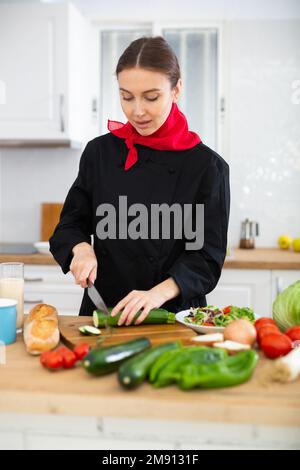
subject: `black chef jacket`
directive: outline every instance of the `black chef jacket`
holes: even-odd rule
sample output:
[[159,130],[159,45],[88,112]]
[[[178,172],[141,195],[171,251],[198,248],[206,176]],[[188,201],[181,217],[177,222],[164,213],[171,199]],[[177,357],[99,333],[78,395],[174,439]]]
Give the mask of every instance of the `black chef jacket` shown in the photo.
[[[92,234],[94,250],[98,261],[98,269],[95,284],[107,305],[112,307],[132,290],[147,290],[171,276],[180,287],[180,294],[160,307],[176,312],[191,307],[207,305],[205,295],[214,289],[220,277],[226,253],[230,200],[229,177],[229,166],[217,153],[202,143],[198,144],[191,149],[179,151],[164,151],[137,144],[138,162],[128,170],[123,170],[128,150],[124,140],[109,132],[88,142],[81,156],[78,175],[69,191],[64,204],[59,222],[50,240],[50,251],[66,275],[72,260],[72,247],[81,242],[92,243]],[[161,204],[204,204],[204,246],[197,250],[185,250],[185,239],[122,239],[99,239],[96,234],[96,226],[100,219],[96,214],[97,207],[104,202],[118,207],[120,195],[127,196],[127,204],[142,203],[149,207],[152,203]],[[85,289],[79,315],[91,315],[95,308],[89,298]]]

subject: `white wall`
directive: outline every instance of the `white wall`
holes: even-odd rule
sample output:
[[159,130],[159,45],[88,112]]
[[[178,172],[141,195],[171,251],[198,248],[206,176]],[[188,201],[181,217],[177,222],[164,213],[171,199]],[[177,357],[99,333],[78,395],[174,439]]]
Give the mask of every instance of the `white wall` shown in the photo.
[[298,95],[298,104],[293,103],[293,82],[300,79],[300,20],[295,20],[276,21],[240,21],[231,23],[229,41],[229,66],[230,74],[227,101],[229,108],[229,135],[228,158],[231,169],[231,180],[232,198],[230,228],[230,239],[236,244],[241,220],[248,216],[260,222],[261,234],[257,242],[257,246],[275,245],[279,234],[287,233],[294,237],[300,237],[300,88]]
[[[248,216],[258,221],[261,227],[261,234],[256,246],[274,246],[279,233],[288,233],[293,237],[300,237],[300,105],[292,102],[292,82],[300,78],[300,20],[235,20],[226,22],[228,46],[228,80],[226,98],[228,117],[228,127],[227,143],[222,156],[230,163],[232,200],[229,236],[229,244],[234,246],[238,243],[241,220]],[[3,150],[0,154],[0,205],[2,200],[2,209],[0,213],[0,241],[36,241],[39,237],[39,206],[41,202],[62,201],[70,185],[76,175],[81,152],[67,149]]]
[[63,202],[69,188],[77,174],[80,154],[79,150],[59,149],[11,149],[0,152],[0,205],[2,200],[2,207],[0,213],[0,240],[14,242],[32,242],[40,240],[40,203],[45,202]]

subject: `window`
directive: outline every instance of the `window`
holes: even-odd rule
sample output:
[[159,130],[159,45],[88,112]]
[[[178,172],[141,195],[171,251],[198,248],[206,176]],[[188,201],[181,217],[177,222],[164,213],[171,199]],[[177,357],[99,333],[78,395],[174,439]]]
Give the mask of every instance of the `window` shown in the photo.
[[101,85],[100,89],[101,133],[107,133],[107,118],[127,122],[120,104],[118,85],[114,73],[118,59],[130,42],[144,35],[150,36],[161,35],[168,41],[178,58],[182,74],[183,86],[178,103],[179,107],[187,117],[190,129],[198,133],[205,144],[217,151],[219,146],[218,125],[218,28],[195,28],[162,28],[154,34],[151,27],[143,29],[121,30],[110,29],[100,32],[101,44]]

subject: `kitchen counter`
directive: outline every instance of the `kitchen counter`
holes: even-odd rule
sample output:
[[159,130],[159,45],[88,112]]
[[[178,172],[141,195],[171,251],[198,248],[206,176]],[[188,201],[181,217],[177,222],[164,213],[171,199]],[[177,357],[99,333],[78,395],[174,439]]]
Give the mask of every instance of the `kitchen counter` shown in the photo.
[[[290,270],[300,270],[300,254],[289,250],[281,250],[278,248],[267,248],[245,249],[233,248],[231,251],[230,256],[226,257],[224,267],[226,269],[274,269],[278,270],[283,269]],[[18,255],[0,254],[0,262],[22,262],[26,264],[41,265],[57,265],[56,261],[53,259],[52,255],[35,254],[25,255]]]
[[282,250],[278,248],[266,248],[244,249],[234,248],[232,251],[232,256],[226,258],[224,268],[229,269],[258,269],[281,270],[300,270],[300,253],[297,253],[291,250]]
[[0,254],[0,263],[7,262],[21,262],[25,264],[36,265],[54,265],[58,266],[52,255],[47,255],[36,253],[34,254],[25,254],[21,255],[17,254]]
[[118,383],[116,373],[97,378],[89,375],[79,366],[72,370],[65,370],[50,372],[42,368],[38,358],[27,354],[22,338],[19,334],[17,342],[6,347],[6,365],[0,365],[0,413],[31,413],[59,415],[90,416],[102,416],[137,419],[151,419],[238,424],[281,426],[300,426],[300,380],[290,384],[272,384],[267,386],[262,382],[261,371],[268,361],[265,357],[261,359],[251,380],[247,383],[236,387],[211,390],[196,390],[185,392],[174,386],[154,390],[149,384],[144,384],[136,390],[130,391],[123,390]]

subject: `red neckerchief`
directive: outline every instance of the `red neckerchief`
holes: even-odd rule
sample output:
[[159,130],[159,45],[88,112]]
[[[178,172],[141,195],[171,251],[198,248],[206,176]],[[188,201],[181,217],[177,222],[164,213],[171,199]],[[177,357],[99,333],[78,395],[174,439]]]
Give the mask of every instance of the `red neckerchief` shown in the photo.
[[152,148],[162,150],[184,150],[189,149],[201,142],[200,137],[194,131],[189,131],[186,117],[179,109],[176,103],[173,102],[169,116],[159,129],[147,136],[143,136],[139,134],[129,121],[125,124],[118,121],[108,120],[107,126],[109,131],[120,138],[124,138],[126,145],[129,150],[125,164],[125,170],[129,169],[137,162],[138,158],[137,148],[133,144],[140,144]]

